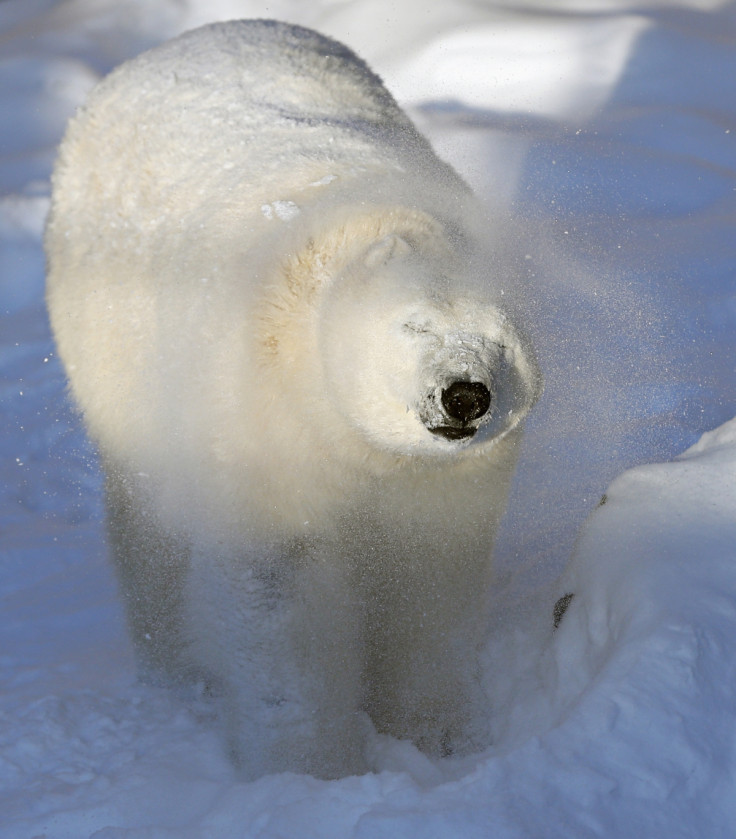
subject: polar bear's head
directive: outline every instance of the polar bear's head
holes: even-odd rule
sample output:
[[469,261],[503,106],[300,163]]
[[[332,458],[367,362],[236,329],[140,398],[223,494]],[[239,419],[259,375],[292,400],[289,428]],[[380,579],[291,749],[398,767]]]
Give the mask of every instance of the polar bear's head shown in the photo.
[[361,261],[333,283],[323,298],[319,334],[326,389],[336,408],[375,445],[402,454],[440,454],[494,441],[520,423],[536,399],[540,388],[539,372],[529,348],[500,309],[467,296],[457,296],[456,283],[417,255],[415,251],[394,235],[376,244]]

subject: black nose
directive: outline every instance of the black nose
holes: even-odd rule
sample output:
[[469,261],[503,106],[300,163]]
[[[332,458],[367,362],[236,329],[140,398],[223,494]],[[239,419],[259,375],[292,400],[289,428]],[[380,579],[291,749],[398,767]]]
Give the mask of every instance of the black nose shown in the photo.
[[441,396],[441,402],[448,416],[463,423],[467,423],[483,416],[489,409],[491,402],[491,395],[489,389],[483,384],[479,382],[456,381],[443,390]]

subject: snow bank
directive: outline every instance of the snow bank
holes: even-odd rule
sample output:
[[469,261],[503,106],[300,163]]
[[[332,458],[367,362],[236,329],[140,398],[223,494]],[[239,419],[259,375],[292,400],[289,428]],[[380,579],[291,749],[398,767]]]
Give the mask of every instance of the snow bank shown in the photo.
[[[0,510],[0,806],[2,839],[160,837],[520,837],[731,837],[734,823],[734,670],[736,426],[736,328],[734,206],[736,107],[727,79],[734,77],[736,22],[733,3],[701,0],[641,4],[635,0],[563,0],[540,14],[538,4],[345,2],[230,0],[147,3],[142,0],[8,0],[0,5],[0,96],[8,124],[0,143]],[[266,14],[323,29],[363,53],[409,105],[437,145],[490,201],[534,220],[525,243],[532,323],[547,375],[547,393],[531,423],[499,557],[500,583],[487,655],[496,743],[487,753],[463,760],[429,761],[405,743],[373,738],[374,774],[327,783],[289,774],[242,785],[224,758],[210,708],[136,684],[113,579],[106,563],[95,461],[67,404],[45,321],[40,230],[48,193],[47,179],[63,120],[96,78],[127,55],[207,20]],[[555,580],[583,522],[613,478],[629,466],[654,460],[670,461],[623,472],[584,526],[564,578]],[[552,603],[567,590],[576,594],[557,632],[551,632]]]

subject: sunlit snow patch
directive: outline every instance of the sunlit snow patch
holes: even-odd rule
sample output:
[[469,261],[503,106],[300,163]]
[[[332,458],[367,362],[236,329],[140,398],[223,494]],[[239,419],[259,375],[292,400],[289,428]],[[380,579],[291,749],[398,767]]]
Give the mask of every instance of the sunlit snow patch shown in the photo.
[[458,90],[465,106],[513,113],[525,112],[558,119],[588,117],[605,102],[627,63],[633,45],[650,24],[642,15],[624,15],[617,17],[581,17],[572,21],[565,16],[537,16],[533,20],[516,17],[442,33],[441,38],[428,42],[392,81],[392,89],[399,97],[415,101],[458,100]]

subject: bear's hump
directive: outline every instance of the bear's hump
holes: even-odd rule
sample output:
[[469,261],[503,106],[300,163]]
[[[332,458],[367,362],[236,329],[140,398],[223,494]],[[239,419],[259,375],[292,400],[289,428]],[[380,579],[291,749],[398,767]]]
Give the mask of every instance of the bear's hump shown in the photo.
[[323,118],[329,114],[339,115],[341,119],[360,119],[384,122],[390,120],[405,125],[408,121],[378,77],[362,59],[345,46],[312,30],[271,20],[245,20],[222,24],[213,24],[183,35],[167,45],[167,54],[177,63],[184,60],[192,79],[229,79],[245,87],[258,89],[258,99],[272,108],[276,102],[287,116],[309,115]]
[[[228,111],[242,124],[259,122],[265,117],[270,121],[293,122],[294,126],[333,119],[343,126],[351,123],[385,125],[389,122],[407,129],[413,126],[374,72],[346,46],[310,30],[269,20],[242,20],[208,25],[183,34],[124,63],[110,74],[90,97],[88,108],[99,107],[108,98],[117,108],[126,104],[143,112],[154,104],[158,114],[184,109],[211,109],[219,122],[227,122]],[[223,113],[214,113],[219,106]]]

